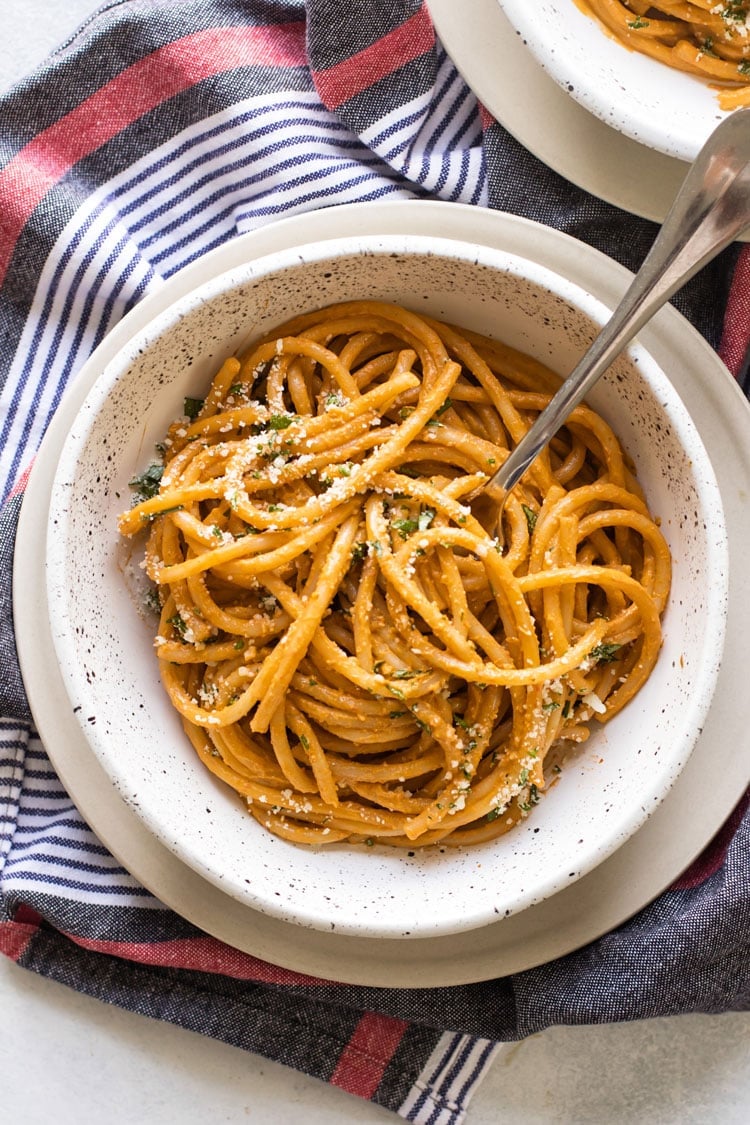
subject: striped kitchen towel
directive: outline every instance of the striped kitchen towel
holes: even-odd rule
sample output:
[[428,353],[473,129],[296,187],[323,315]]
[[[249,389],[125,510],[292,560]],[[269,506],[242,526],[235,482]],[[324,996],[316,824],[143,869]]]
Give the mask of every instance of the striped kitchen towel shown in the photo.
[[[0,949],[24,966],[107,1001],[220,1038],[321,1078],[418,1122],[457,1123],[500,1041],[522,1037],[554,1023],[600,1022],[676,1012],[736,1010],[750,1006],[750,814],[745,800],[702,859],[674,886],[629,923],[577,953],[513,977],[465,987],[409,990],[347,986],[276,968],[208,937],[164,907],[116,862],[88,828],[58,779],[31,722],[15,655],[11,615],[12,546],[26,474],[65,387],[112,325],[180,268],[242,232],[308,209],[356,201],[430,198],[504,209],[564,229],[634,269],[649,247],[655,228],[589,196],[541,165],[480,108],[435,38],[427,7],[418,0],[119,0],[104,7],[40,70],[0,98],[0,486],[4,500],[0,519]],[[750,251],[727,250],[680,293],[677,304],[740,377],[750,340]]]

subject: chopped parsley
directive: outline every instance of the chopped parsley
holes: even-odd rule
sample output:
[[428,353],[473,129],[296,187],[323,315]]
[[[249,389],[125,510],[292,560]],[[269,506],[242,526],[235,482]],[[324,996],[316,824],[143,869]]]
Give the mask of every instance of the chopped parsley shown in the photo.
[[269,428],[275,431],[280,431],[288,428],[296,420],[295,416],[291,416],[282,414],[275,414],[270,417],[268,423]]
[[195,420],[199,414],[203,407],[205,400],[191,397],[187,397],[184,399],[183,410],[185,415],[191,420]]
[[147,468],[141,475],[136,477],[129,481],[129,485],[136,493],[140,498],[144,500],[152,498],[158,494],[163,473],[164,468],[162,464],[154,463]]
[[534,531],[537,523],[538,515],[533,509],[522,503],[522,509],[525,515],[530,535]]
[[419,526],[418,521],[414,519],[400,519],[392,521],[392,525],[399,533],[402,539],[406,539],[409,535],[417,530]]
[[503,810],[499,807],[495,807],[487,813],[485,818],[487,822],[491,822],[495,820],[502,814]]
[[649,26],[649,21],[642,18],[643,17],[638,17],[634,20],[630,21],[629,20],[627,25],[630,29],[634,30],[638,30],[646,28]]
[[177,613],[167,619],[167,624],[171,625],[180,638],[184,639],[187,629],[187,625],[186,623],[179,613]]
[[140,515],[141,521],[145,523],[150,522],[161,516],[183,510],[183,505],[179,504],[161,510],[159,511]]
[[622,647],[622,644],[604,642],[597,645],[591,650],[590,657],[600,663],[611,663],[617,658],[617,654]]
[[158,591],[156,588],[150,588],[146,593],[143,600],[144,606],[150,611],[159,615],[161,611],[161,604]]

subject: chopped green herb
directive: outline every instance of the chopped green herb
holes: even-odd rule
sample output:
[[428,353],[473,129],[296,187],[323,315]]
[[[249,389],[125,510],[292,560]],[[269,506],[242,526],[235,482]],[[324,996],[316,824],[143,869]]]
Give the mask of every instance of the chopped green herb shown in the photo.
[[389,713],[389,719],[396,719],[405,716],[408,712],[401,710],[396,710]]
[[419,528],[419,524],[417,520],[413,519],[400,519],[392,521],[392,525],[399,533],[401,538],[405,540],[408,536]]
[[497,819],[502,813],[503,809],[499,807],[495,807],[487,813],[485,818],[487,822],[491,822]]
[[296,420],[294,416],[290,416],[281,414],[276,414],[270,416],[268,423],[269,428],[275,431],[280,431],[289,427]]
[[150,588],[146,593],[143,599],[145,607],[150,611],[157,614],[161,613],[161,605],[158,590],[154,588]]
[[129,481],[129,485],[137,494],[143,500],[152,498],[158,494],[163,473],[164,465],[155,463],[149,466],[144,473],[136,477]]
[[183,410],[185,415],[191,420],[195,420],[199,414],[203,407],[205,399],[186,397],[184,400]]
[[222,529],[217,525],[213,525],[212,530],[212,534],[216,537],[220,539],[223,535]]
[[418,519],[418,530],[425,530],[430,527],[435,516],[435,510],[428,508],[424,508],[420,513]]
[[528,781],[528,770],[524,768],[520,771],[519,778],[519,784],[524,787]]
[[562,717],[567,719],[570,715],[571,711],[571,700],[566,700],[562,710]]
[[421,670],[407,669],[398,669],[393,672],[393,679],[409,679],[423,674]]
[[546,712],[550,712],[560,708],[560,703],[555,701],[551,701],[542,705],[542,710]]
[[373,838],[369,837],[368,837],[364,839],[364,844],[368,847],[373,847],[375,842]]
[[236,383],[231,385],[229,389],[229,394],[233,395],[242,393],[243,389],[243,383]]
[[634,30],[638,30],[649,27],[649,21],[644,19],[638,16],[635,20],[629,21],[627,25],[630,29]]
[[177,613],[167,619],[167,624],[171,625],[175,631],[180,637],[184,639],[187,629],[187,625],[179,613]]
[[522,503],[522,509],[526,517],[528,528],[530,534],[534,532],[537,523],[538,515],[533,509]]
[[183,510],[183,505],[179,504],[174,506],[159,510],[159,511],[140,515],[141,521],[145,523],[151,522],[160,516]]
[[240,638],[234,642],[234,649],[239,651],[245,649],[245,642],[244,638]]
[[353,561],[358,561],[363,559],[367,553],[367,543],[363,541],[354,544],[351,550],[351,556]]
[[622,645],[617,643],[610,643],[604,642],[597,645],[591,650],[590,657],[600,663],[609,663],[615,660]]
[[305,750],[309,750],[310,746],[308,738],[304,734],[300,734],[299,739],[300,743]]
[[540,797],[537,786],[532,783],[529,788],[529,801],[531,805],[535,805],[539,803]]

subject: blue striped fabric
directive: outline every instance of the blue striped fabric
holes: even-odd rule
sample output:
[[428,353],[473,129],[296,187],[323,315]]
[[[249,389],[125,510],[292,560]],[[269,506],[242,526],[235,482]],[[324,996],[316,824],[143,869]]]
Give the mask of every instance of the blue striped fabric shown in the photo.
[[[739,809],[709,875],[665,896],[621,930],[571,957],[514,978],[453,989],[400,990],[346,987],[333,982],[275,979],[269,967],[214,944],[191,925],[168,910],[124,871],[83,822],[31,727],[13,645],[10,584],[13,535],[25,473],[67,385],[103,337],[139,300],[207,251],[275,219],[320,207],[367,200],[432,198],[503,208],[562,228],[633,267],[644,255],[654,228],[576,190],[545,167],[487,118],[433,35],[422,0],[209,0],[121,0],[47,67],[0,101],[0,260],[8,266],[0,291],[0,494],[11,499],[0,512],[0,790],[0,948],[29,968],[132,1009],[212,1034],[330,1081],[368,1013],[383,1021],[391,1041],[375,1089],[355,1090],[419,1125],[458,1125],[501,1040],[532,1033],[551,1022],[580,1022],[585,1016],[590,1022],[683,1010],[718,1010],[749,1005],[747,901],[736,890],[749,881],[750,815]],[[166,93],[132,119],[118,102],[123,121],[86,150],[75,135],[55,135],[76,154],[34,201],[34,168],[22,164],[36,137],[61,123],[164,49]],[[736,253],[729,250],[680,293],[680,307],[716,346]],[[673,948],[676,983],[638,979],[640,951],[651,943]],[[701,961],[685,935],[721,952],[721,966]],[[292,1055],[287,1029],[302,1024],[306,1032]],[[20,160],[24,176],[6,188],[3,177]],[[231,43],[251,44],[249,57],[231,54]],[[19,215],[17,235],[3,243]]]
[[487,190],[477,104],[441,49],[435,55],[437,97],[434,89],[370,128],[370,137],[357,138],[322,104],[313,89],[263,94],[224,108],[174,136],[95,189],[60,232],[46,259],[14,360],[8,366],[0,398],[1,488],[3,499],[30,462],[67,383],[110,328],[139,300],[163,280],[211,249],[266,222],[321,206],[386,198],[411,199],[425,191],[444,200],[486,204]]

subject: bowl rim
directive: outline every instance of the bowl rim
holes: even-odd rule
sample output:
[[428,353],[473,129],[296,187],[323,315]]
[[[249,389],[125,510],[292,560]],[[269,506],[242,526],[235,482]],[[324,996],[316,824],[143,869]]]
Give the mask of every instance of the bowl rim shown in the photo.
[[[698,76],[691,75],[624,46],[603,28],[594,14],[583,11],[574,0],[564,0],[574,27],[583,34],[560,35],[559,24],[545,16],[538,3],[530,3],[526,0],[495,0],[537,62],[565,93],[602,121],[631,139],[668,156],[687,162],[693,162],[712,130],[731,113],[721,109],[711,86]],[[622,96],[615,99],[602,98],[602,87],[590,66],[592,39],[605,58],[616,60],[618,89]],[[636,110],[643,85],[656,89],[663,89],[666,81],[667,89],[676,89],[663,114]],[[705,109],[700,118],[705,127],[699,134],[695,128],[697,106]],[[555,10],[560,6],[557,0],[552,0]]]
[[[601,324],[609,313],[603,303],[560,274],[518,254],[456,239],[400,234],[325,239],[271,253],[233,267],[188,292],[141,328],[118,352],[95,381],[64,444],[53,483],[49,519],[50,528],[57,517],[57,505],[72,486],[76,458],[96,420],[97,407],[106,398],[113,383],[124,376],[144,343],[161,335],[202,302],[259,277],[315,260],[340,259],[343,253],[373,253],[414,252],[473,260],[476,264],[522,263],[524,279],[531,279],[570,301],[587,317]],[[705,656],[714,670],[709,691],[693,698],[691,733],[684,738],[691,746],[681,757],[680,768],[671,774],[668,765],[659,776],[661,791],[656,800],[666,796],[697,738],[715,688],[726,617],[726,588],[728,580],[728,554],[721,497],[707,452],[682,401],[656,360],[636,342],[627,351],[638,356],[638,370],[649,372],[648,381],[653,388],[653,378],[670,401],[671,421],[688,428],[691,440],[701,451],[708,476],[701,475],[695,486],[710,491],[704,507],[713,514],[717,533],[714,544],[723,543],[724,551],[710,556],[716,571],[708,588],[718,608],[713,616],[722,627],[711,635],[713,656]],[[262,912],[314,928],[327,929],[330,919],[291,915],[285,905],[263,899],[243,886],[231,888],[225,875],[206,865],[203,857],[176,845],[159,821],[152,822],[143,806],[134,809],[152,832],[195,870]],[[576,878],[584,876],[630,837],[653,810],[650,806],[623,837],[615,828],[609,834],[614,843],[608,848],[593,847],[586,861],[577,860]],[[468,930],[495,920],[497,914],[479,910],[476,916],[462,916],[460,926],[432,921],[426,928],[411,927],[413,936],[434,936]],[[507,912],[516,912],[571,884],[569,879],[551,874],[546,884],[539,883]],[[338,932],[382,937],[403,936],[403,926],[344,925],[337,920]],[[50,607],[58,605],[52,587],[64,538],[58,525],[48,557],[47,579]],[[74,662],[65,660],[59,649],[55,612],[50,608],[52,635],[68,693],[77,676]],[[97,736],[78,714],[80,728],[99,761],[107,767],[96,745]],[[557,289],[545,283],[554,279]]]

